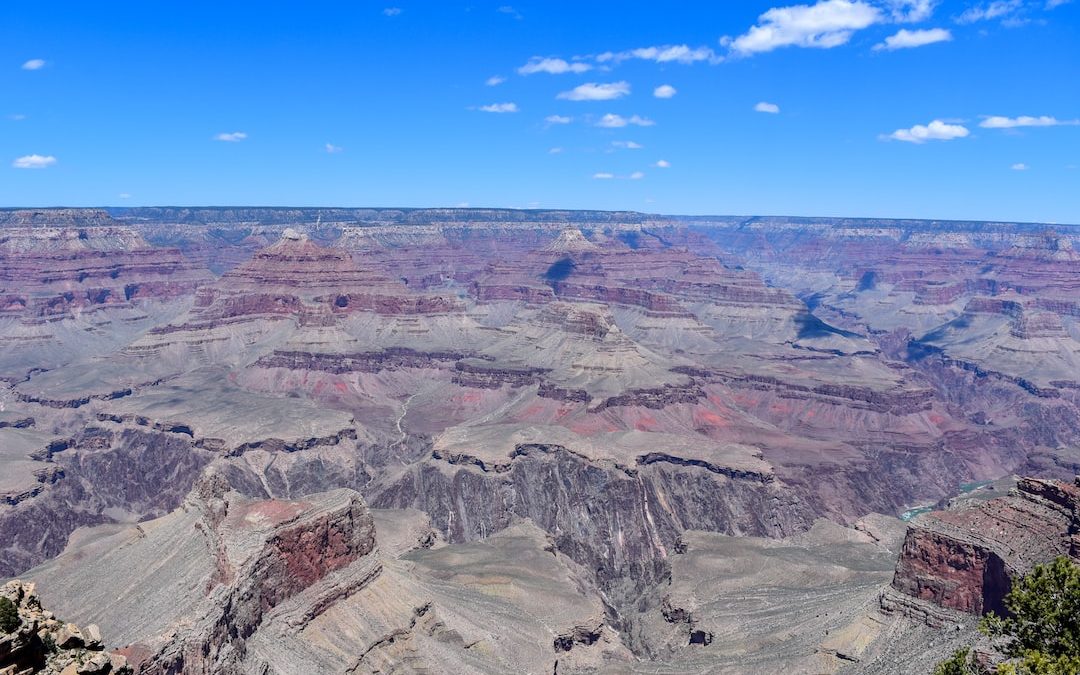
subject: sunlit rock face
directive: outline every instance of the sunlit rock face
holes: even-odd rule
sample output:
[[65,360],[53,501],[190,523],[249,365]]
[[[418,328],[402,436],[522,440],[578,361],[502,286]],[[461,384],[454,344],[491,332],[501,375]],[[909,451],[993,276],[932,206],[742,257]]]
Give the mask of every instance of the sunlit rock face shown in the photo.
[[[351,209],[121,209],[5,212],[0,234],[4,304],[0,314],[0,533],[0,573],[13,576],[34,568],[73,615],[94,606],[73,598],[99,548],[114,565],[143,570],[151,556],[132,541],[200,543],[198,559],[169,559],[161,579],[187,579],[192,606],[158,603],[142,625],[118,610],[108,631],[137,663],[255,672],[292,651],[334,669],[367,672],[415,658],[428,665],[445,658],[467,670],[622,668],[635,659],[721,669],[735,666],[716,655],[741,642],[715,599],[693,594],[695,574],[712,574],[730,591],[770,579],[717,571],[718,559],[775,556],[770,541],[789,542],[800,552],[784,564],[805,572],[829,549],[833,600],[795,593],[822,610],[844,592],[876,613],[900,546],[868,522],[939,502],[963,484],[1011,474],[1068,479],[1080,466],[1080,332],[1073,230],[1004,224],[664,217],[603,212]],[[953,550],[970,561],[963,580],[997,579],[994,556],[928,530],[912,539],[913,550]],[[788,652],[761,667],[831,669],[854,647],[801,634],[796,643],[826,659]],[[996,601],[980,589],[941,595],[946,606],[978,612]],[[910,598],[950,585],[916,569]],[[108,591],[140,597],[157,591],[137,575]],[[494,640],[524,608],[524,643]],[[553,592],[572,610],[565,621],[543,613]],[[765,643],[780,627],[765,619],[747,624]],[[354,636],[334,637],[339,622],[363,623]],[[231,602],[228,616],[201,602]],[[282,626],[314,626],[281,639]],[[536,563],[528,571],[513,563],[514,554]],[[203,498],[210,475],[220,495]],[[482,609],[464,609],[461,593]]]

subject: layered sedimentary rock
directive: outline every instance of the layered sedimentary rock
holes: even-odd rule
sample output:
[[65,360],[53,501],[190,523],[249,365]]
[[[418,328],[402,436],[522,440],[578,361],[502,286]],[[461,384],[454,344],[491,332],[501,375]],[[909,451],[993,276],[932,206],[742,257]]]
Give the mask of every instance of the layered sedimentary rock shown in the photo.
[[989,500],[969,508],[934,512],[920,516],[909,528],[891,586],[904,595],[945,608],[973,614],[1005,613],[1003,602],[1013,579],[1029,572],[1034,565],[1049,562],[1059,556],[1070,556],[1080,561],[1080,483],[1070,484],[1059,481],[1021,478],[1010,495]]
[[[370,513],[356,492],[341,490],[294,500],[254,500],[233,489],[222,474],[212,473],[198,483],[182,509],[161,519],[98,533],[91,531],[60,557],[30,574],[74,617],[96,610],[97,599],[114,598],[97,616],[111,639],[142,673],[383,672],[387,669],[509,672],[541,664],[574,672],[573,664],[625,663],[632,659],[606,621],[600,601],[579,587],[576,568],[554,555],[536,529],[518,526],[482,545],[445,547],[418,512]],[[73,587],[88,572],[101,575],[98,586],[79,593]],[[149,569],[141,575],[111,575],[108,569]]]
[[[66,602],[95,555],[141,570],[125,556],[145,553],[136,522],[156,550],[173,550],[152,529],[192,548],[206,509],[183,497],[207,468],[234,488],[220,500],[257,514],[340,488],[356,491],[388,519],[376,549],[324,575],[256,613],[244,598],[263,591],[215,579],[215,598],[240,609],[228,616],[155,601],[156,619],[120,602],[118,614],[146,618],[153,629],[109,625],[142,663],[288,670],[303,659],[325,669],[364,672],[445,662],[463,670],[567,672],[639,659],[738,671],[738,662],[721,655],[740,640],[714,611],[691,605],[694,579],[721,559],[807,557],[800,574],[822,559],[814,537],[855,554],[832,567],[836,593],[804,601],[816,613],[839,601],[846,617],[807,621],[777,667],[844,668],[852,657],[896,673],[897,652],[863,644],[863,635],[915,645],[925,626],[902,614],[880,615],[876,595],[889,579],[875,543],[840,526],[863,527],[870,511],[896,515],[951,495],[959,484],[1024,471],[1056,476],[1080,466],[1076,308],[1069,227],[1049,236],[1041,228],[1006,224],[667,218],[630,213],[361,209],[141,209],[102,214],[57,211],[53,236],[33,238],[11,229],[9,241],[48,242],[20,249],[18,266],[29,285],[41,283],[58,251],[130,261],[137,250],[156,260],[130,274],[168,279],[208,267],[221,277],[189,284],[174,297],[139,296],[91,310],[72,305],[62,320],[30,325],[24,310],[1,317],[4,387],[0,409],[0,496],[1,570],[14,575],[66,551],[48,571]],[[264,529],[233,521],[223,526],[227,552],[250,541],[231,569],[253,576],[279,522],[271,518]],[[194,575],[170,594],[203,599],[216,563],[206,523],[199,563],[170,558],[160,574]],[[757,660],[785,630],[765,614],[752,626],[754,648],[738,657]],[[341,592],[378,558],[382,571],[358,590]],[[158,592],[146,585],[106,592],[135,599]],[[567,621],[538,598],[548,596],[573,609]],[[48,214],[18,217],[45,232]],[[703,604],[748,611],[717,596]],[[845,638],[822,642],[818,630],[842,631]],[[214,632],[219,621],[236,627],[236,637]],[[744,548],[741,537],[766,538]]]

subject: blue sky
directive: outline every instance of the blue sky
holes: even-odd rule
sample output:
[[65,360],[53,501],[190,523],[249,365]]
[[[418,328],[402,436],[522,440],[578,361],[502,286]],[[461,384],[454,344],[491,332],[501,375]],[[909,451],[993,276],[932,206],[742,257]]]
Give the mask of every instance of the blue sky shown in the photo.
[[629,209],[663,213],[828,215],[1080,222],[1080,0],[821,0],[800,5],[792,2],[418,2],[395,0],[308,3],[6,2],[0,8],[0,206],[223,205],[443,206]]

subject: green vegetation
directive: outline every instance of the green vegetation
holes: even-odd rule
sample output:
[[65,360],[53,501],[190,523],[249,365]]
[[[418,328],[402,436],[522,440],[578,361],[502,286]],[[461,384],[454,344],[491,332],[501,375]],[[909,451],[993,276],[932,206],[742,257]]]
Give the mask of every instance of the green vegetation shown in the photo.
[[1002,649],[1010,657],[1020,657],[1032,652],[1040,652],[1052,657],[1065,656],[1080,657],[1080,567],[1067,558],[1060,557],[1049,564],[1036,566],[1030,574],[1017,580],[1005,600],[1005,605],[1011,615],[1007,618],[989,615],[983,619],[980,628],[986,635],[1003,640]]
[[[1009,660],[997,666],[998,675],[1075,675],[1080,672],[1080,566],[1065,557],[1060,557],[1048,564],[1035,566],[1031,573],[1016,580],[1005,600],[1008,616],[987,615],[980,623],[980,630],[995,641],[995,645]],[[936,667],[934,675],[966,675],[976,672],[971,661],[970,649],[964,648]]]
[[7,633],[14,632],[21,624],[17,608],[11,600],[5,597],[0,597],[0,632]]
[[970,648],[965,647],[956,651],[950,658],[938,664],[934,671],[934,675],[977,675],[977,671],[972,662]]

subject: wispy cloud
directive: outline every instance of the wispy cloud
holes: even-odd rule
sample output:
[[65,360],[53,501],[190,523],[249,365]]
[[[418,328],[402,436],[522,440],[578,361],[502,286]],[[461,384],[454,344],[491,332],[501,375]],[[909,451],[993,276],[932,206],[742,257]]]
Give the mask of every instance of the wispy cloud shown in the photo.
[[1020,116],[1015,118],[1011,118],[1003,116],[989,116],[978,125],[983,128],[998,129],[1009,129],[1023,127],[1037,127],[1070,126],[1080,125],[1080,120],[1059,120],[1053,117],[1047,116]]
[[623,180],[640,180],[645,177],[645,173],[641,171],[635,171],[626,175],[619,175],[609,172],[598,172],[593,175],[593,179],[606,180],[620,179]]
[[382,10],[382,12],[385,16],[390,17],[398,16],[402,13],[402,9],[397,7],[387,7]]
[[515,113],[520,111],[516,103],[512,102],[506,102],[504,103],[497,103],[481,106],[477,109],[481,111],[491,113]]
[[1011,170],[1020,171],[1027,171],[1030,167],[1024,163],[1016,163],[1011,166]]
[[521,20],[524,18],[522,14],[512,6],[506,5],[498,7],[497,12],[511,16],[517,20]]
[[484,83],[488,86],[497,86],[505,82],[507,78],[500,76],[493,76],[488,78]]
[[886,38],[883,42],[875,45],[872,49],[876,51],[886,50],[890,51],[899,49],[919,47],[935,43],[952,41],[953,37],[949,30],[941,28],[914,30],[901,29],[895,34]]
[[532,57],[526,64],[518,68],[517,72],[521,75],[525,76],[540,73],[555,74],[574,73],[583,73],[593,69],[591,64],[578,61],[570,62],[560,58]]
[[624,81],[609,83],[586,83],[578,86],[571,90],[559,93],[556,98],[565,100],[578,101],[603,101],[616,99],[627,95],[631,92],[630,84]]
[[345,150],[342,146],[337,146],[331,143],[326,143],[324,147],[325,147],[325,151],[329,154],[336,154],[341,153]]
[[926,125],[916,125],[908,129],[899,129],[882,138],[919,144],[934,140],[946,141],[966,137],[971,133],[963,125],[947,123],[941,120],[935,120]]
[[568,116],[554,115],[549,115],[544,120],[547,124],[552,125],[561,125],[570,124],[573,120],[573,118]]
[[614,141],[610,144],[615,148],[622,149],[641,149],[645,146],[640,145],[640,144],[633,141]]
[[1072,0],[1047,0],[1045,7],[1047,10],[1051,10],[1063,5],[1068,4]]
[[964,24],[1009,17],[1023,8],[1023,0],[995,0],[991,2],[971,7],[965,11],[955,20],[959,23]]
[[21,67],[24,70],[33,71],[38,70],[42,68],[46,65],[46,61],[42,59],[32,59],[23,63]]
[[884,16],[879,8],[860,0],[820,0],[815,4],[773,8],[760,15],[758,22],[744,34],[734,38],[725,37],[722,42],[736,54],[744,56],[771,51],[778,48],[792,46],[816,48],[833,48],[847,43],[854,33],[884,20]]
[[761,113],[776,114],[780,113],[780,108],[777,104],[766,102],[759,102],[754,106],[754,110]]
[[8,118],[13,121],[22,121],[28,118],[25,114],[17,113],[8,115]]
[[617,114],[609,113],[602,116],[596,125],[605,128],[622,128],[631,125],[647,127],[655,125],[655,122],[647,118],[636,115],[626,118]]
[[927,20],[933,13],[933,11],[938,3],[938,0],[885,0],[892,19],[898,22],[917,22]]
[[692,48],[685,44],[680,45],[674,45],[652,46],[617,52],[610,51],[601,54],[596,57],[597,62],[602,63],[612,62],[616,64],[627,60],[635,59],[652,61],[658,63],[670,63],[691,64],[699,62],[719,63],[723,59],[708,47],[702,47]]
[[220,133],[214,136],[214,140],[226,142],[239,142],[244,140],[248,137],[247,133],[240,131],[234,132],[226,132]]
[[654,166],[658,168],[662,168],[666,169],[671,167],[671,163],[667,161],[662,159],[656,162]]
[[665,84],[655,88],[653,93],[654,97],[662,99],[669,99],[673,97],[677,94],[677,89],[671,85]]
[[561,147],[553,147],[549,149],[548,153],[551,154],[560,154],[564,152],[564,149]]
[[119,199],[121,199],[125,200],[130,199],[132,195],[129,193],[120,193],[118,196]]
[[43,169],[55,165],[58,160],[53,156],[45,156],[36,154],[32,154],[17,158],[12,163],[12,167],[20,169]]

